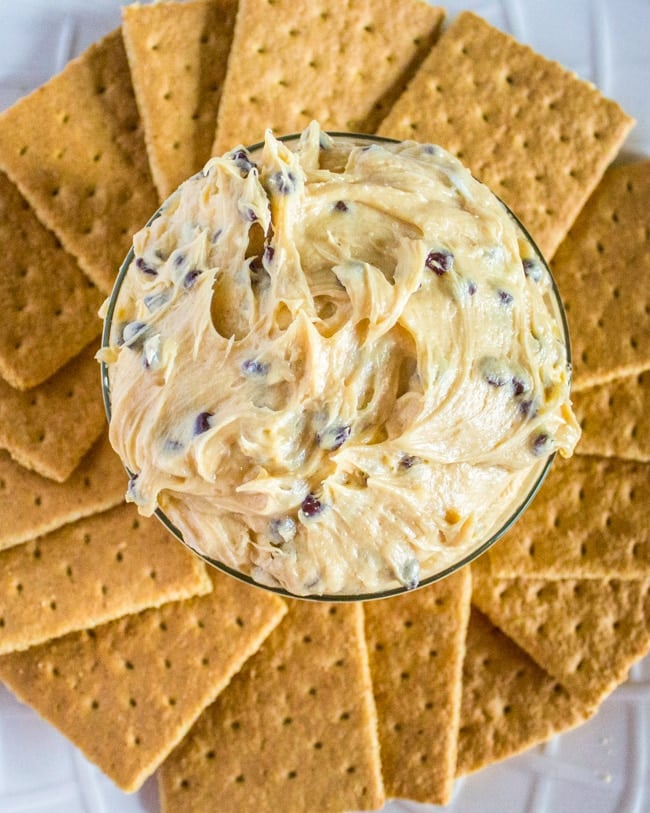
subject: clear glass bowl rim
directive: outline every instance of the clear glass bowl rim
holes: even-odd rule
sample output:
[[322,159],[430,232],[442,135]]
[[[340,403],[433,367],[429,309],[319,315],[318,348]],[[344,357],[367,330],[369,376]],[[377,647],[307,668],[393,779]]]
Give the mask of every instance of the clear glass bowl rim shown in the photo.
[[[322,602],[351,602],[383,599],[408,593],[426,587],[455,573],[480,557],[508,531],[521,516],[535,497],[546,477],[556,453],[548,457],[544,466],[524,499],[498,530],[485,541],[454,563],[420,581],[415,588],[400,587],[363,594],[344,594],[296,595],[282,588],[259,583],[250,576],[226,565],[195,548],[184,540],[182,533],[171,521],[159,507],[154,514],[167,530],[207,564],[228,575],[253,587],[271,592],[285,598]],[[496,196],[529,243],[536,256],[548,273],[564,336],[568,368],[570,376],[572,358],[568,322],[559,289],[548,264],[526,228],[508,206]],[[135,256],[132,246],[120,267],[110,296],[104,321],[101,345],[102,349],[109,346],[114,311],[125,276]],[[369,134],[339,131],[326,131],[330,137],[357,141],[364,146],[376,143],[401,143],[398,139]],[[101,382],[104,407],[109,425],[111,418],[110,385],[107,364],[101,360]],[[301,133],[293,133],[277,137],[280,142],[300,141]],[[160,216],[167,202],[165,200],[147,222],[146,227]],[[246,148],[250,154],[264,147],[264,142],[258,142]]]

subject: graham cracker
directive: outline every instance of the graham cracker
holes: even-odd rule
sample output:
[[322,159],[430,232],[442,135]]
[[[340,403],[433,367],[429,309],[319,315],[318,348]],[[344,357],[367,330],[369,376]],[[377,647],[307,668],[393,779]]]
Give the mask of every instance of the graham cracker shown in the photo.
[[530,657],[477,610],[473,607],[469,623],[465,658],[463,666],[461,720],[458,748],[457,776],[462,776],[514,755],[582,723],[590,716],[590,712],[570,695],[563,686],[537,665]]
[[582,429],[580,444],[576,451],[583,454],[598,455],[650,462],[650,424],[646,418],[650,413],[650,370],[639,374],[614,380],[608,383],[584,389],[574,395],[573,405]]
[[383,777],[387,796],[445,805],[451,798],[456,767],[463,661],[470,606],[471,584],[469,567],[429,586],[401,596],[367,603],[364,607],[365,621],[373,689],[377,711]]
[[568,460],[556,459],[540,493],[510,531],[489,550],[490,571],[493,576],[503,578],[585,579],[614,577],[624,579],[650,578],[650,464],[616,459],[577,455]]
[[151,172],[161,200],[165,200],[178,185],[201,169],[210,156],[221,91],[225,75],[237,7],[237,0],[191,0],[187,2],[166,2],[143,6],[135,4],[122,7],[122,30],[138,105],[142,119]]
[[218,119],[214,155],[241,144],[250,145],[263,139],[265,129],[271,127],[276,135],[301,131],[315,118],[325,130],[374,132],[436,40],[444,14],[444,9],[431,7],[420,0],[403,0],[399,4],[386,0],[330,0],[326,6],[312,4],[304,0],[240,0]]
[[212,702],[280,620],[286,608],[277,597],[254,591],[231,578],[211,573],[214,586],[210,594],[128,616],[95,629],[75,633],[21,653],[0,657],[0,678],[20,698],[61,731],[125,791],[136,791],[181,739],[204,708]]
[[203,713],[186,738],[162,765],[159,774],[162,809],[168,813],[212,813],[217,798],[220,809],[243,813],[265,811],[338,813],[343,810],[363,810],[380,808],[384,800],[381,778],[375,714],[363,629],[363,613],[360,604],[336,605],[292,600],[286,620],[274,631],[212,706]]
[[62,72],[11,107],[0,116],[0,165],[18,187],[43,223],[55,233],[67,251],[77,259],[82,269],[103,293],[110,293],[118,269],[130,247],[132,235],[144,225],[159,205],[149,171],[145,146],[121,35],[119,29],[93,45],[78,58],[69,62]]
[[94,342],[69,362],[51,378],[31,390],[20,392],[0,379],[0,448],[7,450],[15,461],[23,466],[57,482],[63,482],[68,478],[101,433],[106,423],[100,392],[100,374],[94,356],[99,344]]
[[638,374],[650,367],[650,161],[612,167],[606,174],[585,206],[553,260],[552,269],[564,301],[572,337],[574,374],[573,389],[577,390],[627,375]]
[[478,178],[492,188],[520,218],[545,256],[551,257],[634,123],[615,103],[603,97],[595,87],[493,27],[471,12],[462,12],[448,28],[378,130],[380,134],[397,138],[436,142],[458,156]]
[[67,523],[111,508],[122,502],[126,488],[126,476],[123,466],[111,446],[106,433],[86,455],[77,469],[65,483],[59,484],[26,469],[12,461],[8,453],[0,452],[0,544],[0,550],[16,545],[47,533]]
[[103,299],[102,295],[80,270],[72,257],[66,253],[54,235],[44,228],[18,190],[4,174],[0,172],[0,239],[3,249],[0,265],[0,294],[4,315],[0,325],[0,375],[13,387],[24,389],[36,386],[52,375],[70,359],[79,353],[101,331],[97,313]]
[[487,575],[483,566],[473,566],[473,603],[497,626],[523,649],[544,669],[555,678],[584,706],[591,709],[626,678],[631,665],[650,650],[650,580],[584,579],[549,580],[537,579],[496,579]]
[[77,630],[89,628],[142,609],[208,592],[212,588],[203,564],[164,529],[158,521],[141,519],[132,505],[122,505],[107,511],[62,527],[48,535],[4,551],[0,555],[0,654],[21,650]]

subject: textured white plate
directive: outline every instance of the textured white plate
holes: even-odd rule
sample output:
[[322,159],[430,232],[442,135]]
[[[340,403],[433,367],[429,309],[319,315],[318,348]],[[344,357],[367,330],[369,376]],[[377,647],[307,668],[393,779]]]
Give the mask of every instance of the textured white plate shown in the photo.
[[[633,668],[629,681],[614,693],[591,722],[540,747],[458,782],[448,813],[649,813],[650,801],[650,658]],[[648,34],[650,30],[650,0],[483,0],[439,0],[451,16],[467,7],[592,82],[638,120],[623,150],[630,157],[650,156],[650,61]],[[159,813],[155,782],[151,779],[137,795],[124,795],[59,734],[0,686],[0,813]],[[119,24],[119,0],[22,0],[18,3],[0,0],[0,110],[45,81],[88,45]],[[441,808],[394,801],[386,806],[385,813],[423,813]]]

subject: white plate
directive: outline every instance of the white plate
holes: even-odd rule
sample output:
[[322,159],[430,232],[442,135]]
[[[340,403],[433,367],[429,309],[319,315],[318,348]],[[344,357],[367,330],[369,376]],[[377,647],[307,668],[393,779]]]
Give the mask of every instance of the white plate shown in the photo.
[[[650,657],[633,668],[629,681],[608,698],[595,718],[580,728],[457,783],[449,813],[647,813],[650,809]],[[647,0],[489,0],[482,1],[440,0],[447,8],[449,17],[468,8],[594,83],[638,120],[623,150],[627,157],[650,156],[650,58],[649,54],[650,4]],[[0,686],[0,813],[159,813],[155,781],[150,780],[137,795],[124,795],[59,734]],[[0,109],[8,105],[58,72],[70,58],[119,24],[119,0],[22,0],[18,3],[0,0]],[[385,813],[422,813],[440,808],[393,801],[384,808]]]

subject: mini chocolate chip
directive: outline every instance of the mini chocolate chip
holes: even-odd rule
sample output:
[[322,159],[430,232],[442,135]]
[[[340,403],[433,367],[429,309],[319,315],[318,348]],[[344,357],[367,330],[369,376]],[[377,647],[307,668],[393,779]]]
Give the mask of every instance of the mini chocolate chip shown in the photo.
[[541,280],[543,273],[541,265],[535,258],[524,258],[522,263],[525,276],[531,279],[535,282],[539,282]]
[[186,289],[190,289],[194,284],[196,280],[202,272],[200,269],[195,268],[188,271],[183,280],[183,287]]
[[232,154],[232,160],[240,171],[243,178],[247,178],[251,170],[257,169],[257,165],[249,159],[250,157],[246,150],[241,149]]
[[420,579],[420,567],[418,561],[414,558],[410,558],[399,567],[396,574],[398,581],[408,590],[413,590],[418,586]]
[[424,146],[423,144],[422,150],[425,154],[434,155],[436,154],[436,149],[434,145],[429,144],[425,144]]
[[529,415],[533,402],[530,400],[524,400],[520,402],[519,409],[520,413],[525,417]]
[[347,205],[343,200],[338,200],[334,206],[335,210],[343,212],[347,212],[349,207]]
[[170,453],[174,453],[179,451],[183,449],[183,444],[180,440],[174,439],[167,439],[164,444],[164,451]]
[[134,350],[139,350],[143,343],[148,326],[146,323],[135,321],[124,325],[121,332],[121,340],[117,343]]
[[296,179],[293,173],[289,171],[286,174],[282,172],[278,172],[272,175],[270,179],[271,185],[276,189],[279,194],[287,195],[295,191]]
[[142,257],[138,257],[135,264],[140,271],[146,275],[153,276],[157,276],[158,272],[155,268],[148,264]]
[[501,289],[498,292],[498,297],[501,303],[505,305],[510,305],[514,301],[514,297],[511,293]]
[[220,237],[223,231],[222,228],[217,228],[219,229],[216,229],[212,236],[211,241],[212,244],[215,244]]
[[480,370],[486,382],[493,387],[503,387],[512,382],[513,375],[510,366],[505,360],[490,356],[486,356],[480,360]]
[[485,381],[492,386],[497,387],[501,387],[505,386],[508,382],[508,377],[496,371],[492,371],[485,374]]
[[323,510],[323,506],[313,493],[309,493],[303,500],[301,506],[302,511],[305,516],[310,518],[316,516]]
[[256,213],[251,207],[247,207],[242,214],[245,220],[251,222],[255,222],[259,219]]
[[513,377],[512,381],[514,396],[518,396],[524,393],[525,389],[525,383],[520,379],[516,377]]
[[186,256],[184,253],[180,253],[175,257],[174,262],[175,267],[180,267],[186,260]]
[[413,467],[417,463],[421,462],[421,459],[414,455],[404,454],[400,459],[398,465],[400,469],[407,470]]
[[213,417],[213,413],[207,412],[202,412],[197,415],[195,420],[194,429],[194,434],[197,435],[204,433],[210,429],[210,418]]
[[334,451],[340,448],[346,441],[349,437],[351,432],[351,427],[348,425],[339,425],[328,428],[317,435],[317,442],[320,447],[328,451]]
[[251,261],[249,265],[250,278],[253,289],[263,289],[269,286],[270,280],[270,276],[264,267],[263,262],[261,257],[254,257]]
[[278,546],[290,541],[295,537],[296,531],[295,521],[289,517],[281,517],[272,520],[269,525],[269,531],[271,539],[271,544]]
[[477,286],[475,282],[469,282],[468,287],[468,292],[470,296],[472,296],[476,293],[477,289]]
[[158,309],[168,301],[169,297],[166,293],[156,293],[155,294],[151,294],[144,297],[143,301],[148,310],[152,312]]
[[272,262],[275,253],[275,249],[270,245],[266,245],[264,252],[264,258],[268,263]]
[[551,442],[551,438],[547,432],[541,432],[533,437],[531,440],[531,447],[532,453],[536,456],[541,456],[548,452]]
[[269,364],[255,359],[247,359],[241,364],[241,369],[244,374],[248,376],[263,376],[267,374],[269,370]]
[[426,267],[435,273],[439,276],[442,276],[453,268],[454,258],[453,253],[442,250],[440,251],[431,251],[427,256],[425,262]]
[[134,501],[136,500],[136,482],[139,476],[137,473],[131,475],[128,482],[127,493],[127,497]]

